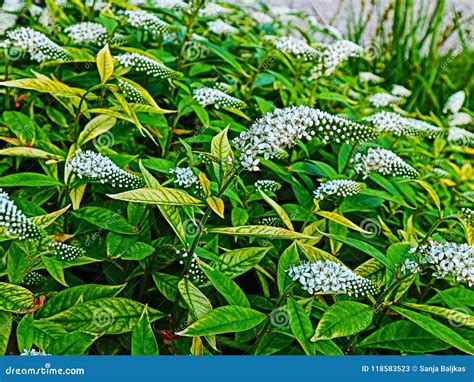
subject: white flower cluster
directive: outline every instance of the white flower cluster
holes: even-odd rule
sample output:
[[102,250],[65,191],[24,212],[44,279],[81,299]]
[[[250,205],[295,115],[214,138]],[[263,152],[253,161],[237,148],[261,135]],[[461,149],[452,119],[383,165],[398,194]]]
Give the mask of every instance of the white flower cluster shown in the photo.
[[44,350],[26,349],[24,349],[20,356],[48,356],[52,354],[46,354]]
[[123,93],[127,99],[135,103],[144,104],[148,104],[148,103],[140,92],[134,85],[127,81],[126,80],[118,79],[118,85],[120,89]]
[[207,25],[209,30],[214,33],[219,35],[228,34],[236,34],[238,31],[238,29],[230,25],[224,21],[220,19],[216,19],[218,20],[209,21]]
[[272,24],[273,22],[273,18],[267,14],[262,12],[256,11],[258,12],[253,12],[252,11],[251,16],[256,23],[262,25],[268,24]]
[[382,132],[390,132],[399,136],[404,135],[408,135],[430,137],[435,137],[443,134],[443,129],[432,125],[420,120],[404,117],[397,113],[385,111],[381,111],[364,118],[364,120],[369,122],[374,128]]
[[66,28],[64,31],[68,36],[71,40],[78,44],[91,44],[99,46],[103,46],[107,43],[109,39],[107,31],[103,25],[98,23],[90,22],[84,22],[72,25]]
[[[193,281],[198,282],[204,282],[205,280],[205,276],[203,272],[201,270],[197,261],[199,258],[198,256],[195,252],[192,256],[190,265],[189,274],[185,276],[189,278]],[[184,259],[179,261],[180,264],[184,264],[185,260],[189,255],[187,251],[185,250],[176,250],[176,254]]]
[[319,55],[318,61],[316,65],[312,70],[311,79],[316,79],[322,76],[326,77],[332,74],[338,66],[350,58],[357,57],[363,57],[365,52],[364,48],[359,45],[347,40],[339,40],[331,44],[327,45],[323,51]]
[[71,56],[66,50],[55,43],[42,33],[27,27],[21,27],[7,32],[8,39],[4,41],[3,45],[14,47],[18,49],[22,49],[29,53],[32,60],[39,62],[43,62],[49,60],[68,60]]
[[392,95],[399,97],[405,98],[409,97],[412,93],[412,91],[408,89],[403,86],[399,85],[393,85],[391,92]]
[[366,154],[358,153],[351,160],[354,164],[354,168],[357,173],[363,174],[366,179],[372,171],[382,175],[395,176],[399,176],[409,178],[418,178],[418,172],[411,166],[393,152],[389,150],[381,148],[369,148]]
[[228,94],[232,89],[232,85],[222,82],[216,82],[213,87],[213,88],[221,91]]
[[175,27],[162,20],[152,13],[141,10],[124,10],[118,13],[126,20],[126,22],[133,27],[157,35],[168,33],[176,29]]
[[462,112],[458,112],[449,116],[448,121],[448,125],[451,127],[461,126],[468,125],[472,123],[472,118],[470,114]]
[[201,87],[203,88],[193,89],[193,95],[194,99],[202,106],[215,105],[213,106],[217,109],[221,107],[229,107],[239,109],[245,108],[245,103],[239,99],[231,96],[220,90],[206,87]]
[[179,10],[184,9],[189,7],[189,4],[181,0],[130,0],[132,1],[127,1],[131,4],[139,6],[142,5],[150,5],[157,8],[161,8],[175,10]]
[[175,184],[184,188],[199,187],[201,186],[199,179],[193,172],[190,167],[177,167],[170,170],[169,172],[175,176],[174,182]]
[[468,224],[473,225],[474,221],[474,211],[473,209],[468,207],[464,207],[463,209],[462,207],[460,214],[462,219],[466,221]]
[[[455,282],[465,282],[471,287],[474,283],[474,247],[467,244],[459,244],[450,242],[440,243],[431,241],[427,244],[420,246],[419,251],[423,256],[422,263],[433,265],[436,271],[433,276],[440,278],[444,278],[448,276],[452,277]],[[417,250],[413,247],[412,252]]]
[[449,113],[453,114],[459,112],[465,100],[465,95],[464,91],[458,91],[450,96],[447,101],[443,109],[443,113]]
[[27,287],[30,287],[35,286],[41,284],[48,279],[47,278],[47,277],[37,272],[33,271],[28,273],[24,279],[22,280],[21,284]]
[[259,188],[263,191],[274,192],[278,191],[281,187],[280,183],[276,181],[267,179],[263,179],[255,182],[254,187]]
[[449,172],[441,168],[437,167],[436,167],[432,169],[432,171],[433,173],[440,178],[449,178],[450,176]]
[[263,156],[265,159],[274,158],[282,149],[294,146],[299,139],[305,138],[309,140],[314,136],[319,136],[324,143],[331,141],[338,143],[343,142],[357,142],[375,139],[379,134],[372,128],[323,111],[305,106],[294,106],[282,109],[276,109],[262,116],[251,125],[248,131],[243,132],[234,141],[237,148],[241,153],[241,163],[248,171],[258,171],[259,156]]
[[378,92],[368,97],[368,100],[371,105],[377,108],[387,107],[394,106],[400,103],[403,99],[404,98],[400,97],[387,93],[383,92]]
[[419,273],[421,269],[419,264],[418,263],[414,261],[409,259],[404,259],[406,260],[402,263],[400,268],[401,274],[405,274],[410,273],[414,274]]
[[461,146],[468,146],[473,144],[474,142],[474,133],[471,132],[465,129],[457,127],[450,127],[448,131],[448,138],[447,138],[449,143]]
[[100,11],[109,6],[109,2],[108,1],[96,0],[85,0],[85,5],[88,7],[92,8],[96,11]]
[[131,67],[138,72],[144,72],[148,75],[155,77],[162,78],[176,78],[180,76],[180,73],[173,70],[153,59],[143,55],[136,53],[126,53],[121,55],[115,56],[115,57],[120,64],[125,67]]
[[19,240],[30,239],[40,239],[43,235],[42,230],[33,223],[9,198],[8,194],[0,189],[0,227],[4,227],[7,236],[16,236]]
[[120,168],[107,157],[89,150],[77,152],[75,156],[68,164],[68,168],[74,172],[78,178],[89,178],[87,179],[98,181],[103,184],[109,184],[114,187],[125,188],[129,188],[133,189],[142,187],[144,184],[143,180],[137,176]]
[[24,6],[24,1],[18,0],[4,0],[2,6],[0,10],[0,35],[4,35],[7,30],[15,26],[19,15],[15,14],[15,13],[20,11]]
[[293,37],[288,37],[284,36],[279,38],[275,40],[274,44],[276,49],[277,49],[284,53],[289,54],[295,57],[299,60],[306,61],[314,61],[318,59],[320,52],[313,48],[309,45],[304,40]]
[[384,80],[383,78],[374,74],[370,72],[359,72],[358,76],[359,82],[366,83],[373,83],[375,84],[383,82]]
[[344,293],[355,297],[371,295],[378,292],[378,287],[369,280],[354,273],[347,267],[338,263],[328,260],[324,261],[318,261],[307,263],[303,263],[297,266],[293,266],[287,270],[289,275],[294,281],[298,281],[304,290],[308,291],[311,295],[315,293],[320,294],[324,293],[335,294],[339,294]]
[[52,242],[49,246],[52,255],[58,258],[63,261],[72,261],[78,258],[85,255],[85,250],[81,248],[60,242]]
[[227,14],[232,13],[232,9],[224,7],[214,2],[208,2],[199,12],[199,16],[211,17],[215,17],[222,16]]
[[264,217],[260,219],[260,224],[265,226],[282,227],[283,225],[283,224],[280,218],[276,217]]
[[316,199],[323,200],[324,198],[333,196],[338,197],[345,197],[355,195],[359,193],[363,188],[363,184],[356,182],[352,180],[344,179],[334,179],[320,184],[318,188],[314,192],[314,196]]

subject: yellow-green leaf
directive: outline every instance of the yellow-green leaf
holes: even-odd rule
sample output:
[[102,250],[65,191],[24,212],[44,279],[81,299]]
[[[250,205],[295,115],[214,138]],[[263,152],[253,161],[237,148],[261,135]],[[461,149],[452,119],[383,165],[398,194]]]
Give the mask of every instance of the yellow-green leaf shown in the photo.
[[318,211],[317,214],[325,218],[352,229],[365,234],[372,234],[372,233],[365,230],[348,219],[341,215],[337,213],[328,211]]
[[116,118],[108,115],[98,115],[88,122],[80,134],[77,141],[77,145],[80,146],[102,134],[110,130],[114,126],[116,122]]
[[202,205],[201,201],[188,194],[183,191],[162,187],[158,188],[147,188],[137,189],[116,194],[108,194],[108,196],[114,199],[131,202],[151,204],[156,205]]
[[97,67],[101,80],[102,84],[106,82],[112,76],[114,69],[113,57],[110,52],[108,44],[106,45],[98,52],[96,61]]
[[289,230],[294,231],[294,227],[293,226],[290,218],[284,209],[280,206],[273,200],[264,192],[260,189],[259,190],[259,191],[262,197],[275,211]]
[[209,206],[216,214],[222,218],[224,218],[224,203],[222,199],[213,196],[206,198],[206,201]]

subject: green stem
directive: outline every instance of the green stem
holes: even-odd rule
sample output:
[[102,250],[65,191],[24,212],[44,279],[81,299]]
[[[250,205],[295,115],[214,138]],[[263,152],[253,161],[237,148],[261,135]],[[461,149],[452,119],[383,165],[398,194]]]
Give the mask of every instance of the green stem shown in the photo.
[[248,353],[255,355],[255,351],[257,350],[258,346],[267,332],[270,326],[272,317],[271,314],[277,309],[281,307],[288,297],[290,292],[295,285],[295,282],[293,282],[287,286],[279,298],[274,308],[270,314],[267,318],[260,332],[257,332],[257,339],[252,347]]

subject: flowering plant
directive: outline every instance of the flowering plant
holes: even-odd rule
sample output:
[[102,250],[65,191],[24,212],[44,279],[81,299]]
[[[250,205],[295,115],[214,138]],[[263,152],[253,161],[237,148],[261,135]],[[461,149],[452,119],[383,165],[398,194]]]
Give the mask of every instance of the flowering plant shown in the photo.
[[[472,89],[466,88],[466,75],[451,75],[448,70],[472,68],[472,54],[436,57],[437,73],[393,69],[423,55],[414,48],[405,54],[394,54],[402,38],[395,44],[367,45],[354,27],[345,32],[287,7],[268,8],[257,2],[242,4],[197,0],[64,1],[28,2],[7,0],[1,8],[0,163],[0,352],[11,354],[33,355],[130,354],[134,355],[287,354],[330,355],[355,354],[474,354],[471,338],[473,297],[473,168]],[[273,319],[276,312],[285,312],[284,324]],[[419,44],[431,52],[439,44]]]

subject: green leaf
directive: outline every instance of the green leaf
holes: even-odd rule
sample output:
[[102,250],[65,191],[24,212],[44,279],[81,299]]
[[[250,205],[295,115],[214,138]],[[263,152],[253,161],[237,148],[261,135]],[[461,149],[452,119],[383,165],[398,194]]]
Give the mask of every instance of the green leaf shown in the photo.
[[34,294],[25,288],[21,287],[21,286],[0,282],[0,310],[15,313],[19,313],[24,312],[34,307]]
[[155,272],[152,273],[152,277],[157,287],[161,294],[170,301],[175,302],[178,290],[178,286],[180,279],[179,277],[163,273]]
[[438,211],[441,217],[442,211],[440,199],[438,195],[431,185],[426,182],[422,180],[416,179],[408,179],[403,181],[404,182],[414,182],[420,185],[430,196],[434,202]]
[[259,188],[259,192],[263,199],[273,208],[287,228],[291,231],[295,231],[295,230],[292,223],[290,218],[284,209],[273,200],[264,192],[260,189]]
[[251,247],[247,248],[242,248],[229,251],[219,257],[219,262],[214,263],[214,268],[222,272],[230,278],[235,278],[255,267],[263,258],[270,248],[268,247]]
[[41,228],[45,228],[49,226],[58,218],[62,215],[69,209],[70,205],[70,204],[65,207],[57,211],[48,214],[37,216],[30,218],[31,221]]
[[217,161],[217,163],[213,163],[214,173],[221,183],[230,168],[230,165],[228,161],[228,157],[233,159],[233,154],[227,135],[228,131],[228,127],[227,127],[214,137],[211,142],[211,154]]
[[379,348],[411,353],[419,353],[423,354],[446,349],[451,347],[414,323],[410,321],[403,320],[394,322],[381,327],[381,328],[368,336],[362,342],[357,345],[358,347]]
[[0,187],[35,187],[58,186],[62,186],[62,184],[57,180],[44,174],[25,172],[23,173],[19,173],[7,175],[0,178]]
[[65,281],[64,268],[64,262],[51,257],[41,256],[41,260],[44,266],[50,275],[59,283],[65,286],[68,286],[66,280]]
[[78,147],[97,137],[113,128],[116,123],[116,118],[111,116],[102,114],[95,117],[89,121],[81,132],[77,140],[77,145]]
[[183,278],[178,284],[178,288],[181,294],[190,310],[192,316],[196,319],[198,319],[202,317],[212,310],[212,306],[210,302],[206,296],[187,278]]
[[249,216],[246,210],[242,208],[236,207],[232,208],[231,217],[232,225],[234,226],[238,226],[246,224],[248,220]]
[[132,333],[132,344],[131,355],[159,355],[159,350],[158,345],[153,331],[151,327],[148,315],[147,308],[146,306],[135,328]]
[[251,225],[247,226],[243,226],[223,228],[216,228],[208,230],[210,233],[225,234],[239,236],[250,236],[267,238],[272,239],[315,239],[315,237],[310,236],[299,233],[282,228],[270,226],[256,225]]
[[210,311],[204,316],[182,331],[176,334],[184,336],[204,336],[217,334],[241,332],[251,329],[258,325],[267,317],[265,314],[249,308],[237,306],[223,306]]
[[447,343],[468,354],[474,354],[474,347],[466,340],[453,330],[430,317],[425,315],[414,312],[413,311],[392,305],[390,309],[398,313],[419,326],[441,340]]
[[239,72],[246,77],[248,77],[248,75],[237,61],[232,54],[228,52],[225,48],[214,44],[206,40],[200,40],[199,43],[205,46],[215,53],[217,55],[227,62]]
[[109,194],[108,196],[115,199],[131,202],[142,203],[157,205],[202,205],[203,203],[199,200],[184,192],[179,190],[162,187],[150,189],[146,188],[123,192],[118,194]]
[[33,313],[28,313],[22,318],[17,327],[16,333],[18,349],[20,353],[25,349],[31,349],[33,342],[33,330],[34,326],[33,321]]
[[318,211],[317,214],[325,218],[335,222],[339,224],[357,231],[366,234],[370,234],[372,233],[364,230],[364,229],[350,221],[350,220],[339,214],[334,212],[326,211]]
[[287,306],[290,322],[291,331],[307,355],[315,355],[315,349],[314,344],[309,341],[311,337],[313,332],[313,328],[311,322],[304,309],[301,305],[296,302],[293,298],[289,297],[287,300]]
[[43,318],[51,316],[66,310],[79,302],[83,302],[108,297],[114,297],[118,294],[125,288],[126,284],[118,285],[85,284],[87,285],[81,285],[68,288],[56,293],[47,299],[44,305],[36,313],[36,318]]
[[122,211],[113,211],[105,208],[89,206],[90,207],[83,207],[80,209],[73,212],[73,215],[78,218],[86,221],[96,226],[116,233],[125,234],[137,234],[136,228],[131,225],[128,222],[120,213]]
[[383,264],[387,266],[388,268],[393,269],[392,264],[390,263],[385,255],[374,247],[369,244],[359,240],[347,237],[336,235],[328,234],[324,233],[324,236],[328,237],[341,242],[359,250],[365,253],[379,261]]
[[299,256],[297,247],[297,243],[293,243],[281,254],[278,264],[278,274],[277,281],[279,294],[282,295],[290,284],[292,283],[292,279],[289,276],[287,271],[290,267],[299,263]]
[[68,334],[62,325],[57,324],[44,320],[34,320],[33,339],[33,343],[39,348],[44,350],[48,353],[52,353],[52,351],[57,341],[64,336]]
[[[122,298],[102,298],[81,303],[46,319],[51,322],[60,324],[67,329],[74,330],[81,330],[94,333],[117,334],[131,332],[136,326],[145,306],[133,300]],[[154,321],[165,316],[162,312],[149,308],[150,320]]]
[[415,309],[424,312],[430,313],[437,316],[441,317],[447,320],[451,323],[458,326],[465,326],[471,329],[474,329],[474,317],[460,310],[449,309],[441,307],[422,304],[408,303],[404,303],[403,305],[409,308]]
[[32,120],[22,113],[14,111],[4,111],[3,114],[3,119],[6,125],[18,138],[22,144],[27,144],[28,146],[32,146],[35,140],[36,132],[36,124]]
[[112,75],[114,71],[114,65],[113,58],[110,52],[108,44],[106,45],[98,52],[96,62],[98,71],[101,79],[101,83],[104,84]]
[[81,331],[73,331],[75,332],[68,333],[60,338],[54,341],[51,353],[55,355],[83,355],[87,350],[99,337],[98,335]]
[[212,196],[205,199],[208,205],[216,214],[222,218],[224,218],[224,203],[222,199]]
[[40,92],[47,93],[58,96],[69,98],[81,97],[85,92],[85,90],[77,88],[73,88],[55,79],[51,79],[45,76],[41,78],[28,78],[8,81],[0,82],[0,86],[10,87],[17,88],[33,90]]
[[239,285],[223,273],[217,270],[205,265],[200,267],[211,283],[222,296],[226,299],[229,304],[234,305],[246,307],[250,308],[250,304],[245,294],[239,286]]
[[331,306],[323,315],[317,327],[314,335],[311,339],[311,341],[317,341],[325,339],[330,339],[347,336],[361,332],[368,327],[369,327],[372,321],[372,308],[369,306],[361,303],[349,301],[342,301]]
[[12,327],[12,320],[13,322],[12,316],[9,312],[1,311],[0,312],[0,329],[1,327],[0,334],[0,356],[4,355],[6,352],[8,345],[11,331]]

